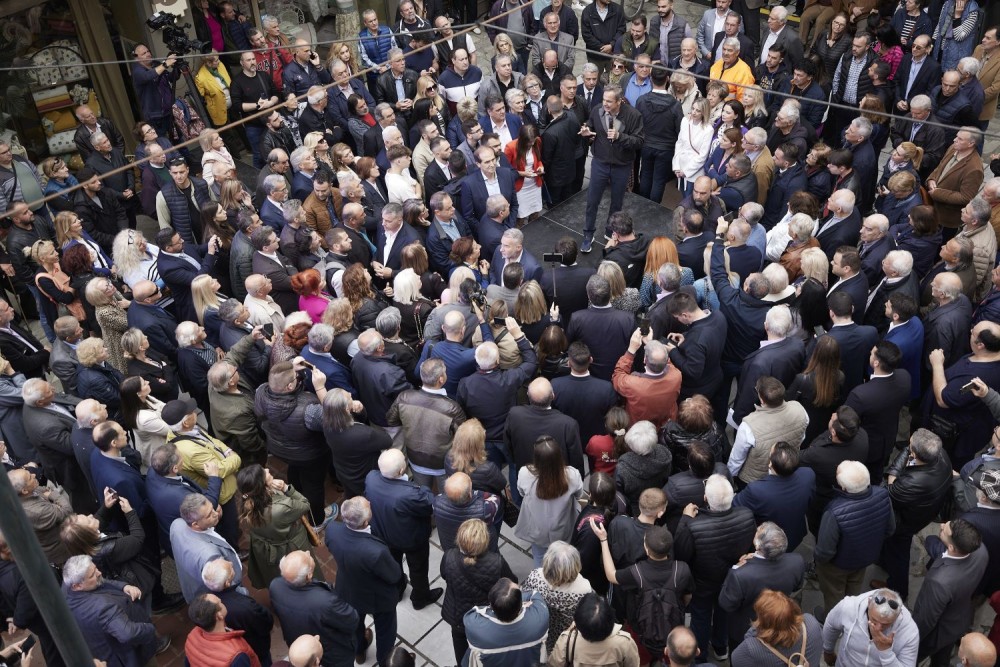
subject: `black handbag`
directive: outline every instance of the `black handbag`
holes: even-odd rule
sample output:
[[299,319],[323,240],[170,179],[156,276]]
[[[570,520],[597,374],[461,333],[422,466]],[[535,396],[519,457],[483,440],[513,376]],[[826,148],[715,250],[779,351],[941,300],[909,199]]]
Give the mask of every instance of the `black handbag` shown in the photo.
[[959,435],[959,431],[958,427],[952,420],[937,414],[933,414],[930,418],[928,425],[929,430],[936,434],[942,441],[944,450],[950,454],[953,451]]
[[504,493],[504,499],[503,512],[504,510],[503,522],[511,528],[515,527],[518,521],[520,514],[520,509],[513,501],[508,488]]

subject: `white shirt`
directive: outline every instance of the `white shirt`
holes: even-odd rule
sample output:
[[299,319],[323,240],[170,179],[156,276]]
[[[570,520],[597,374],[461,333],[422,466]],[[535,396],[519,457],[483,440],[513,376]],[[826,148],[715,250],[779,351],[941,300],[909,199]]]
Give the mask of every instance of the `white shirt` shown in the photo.
[[386,231],[385,235],[386,240],[383,252],[382,264],[386,263],[391,252],[392,246],[396,237],[397,237],[399,231],[398,229],[393,232]]
[[502,194],[500,190],[499,181],[495,174],[492,180],[488,179],[485,172],[481,172],[489,197],[490,196]]

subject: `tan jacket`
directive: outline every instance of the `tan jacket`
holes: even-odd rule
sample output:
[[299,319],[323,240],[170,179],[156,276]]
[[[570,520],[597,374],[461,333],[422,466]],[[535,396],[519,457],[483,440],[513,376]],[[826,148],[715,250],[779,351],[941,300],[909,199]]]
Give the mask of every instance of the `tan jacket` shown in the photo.
[[959,236],[967,238],[973,243],[973,264],[975,268],[977,286],[973,303],[980,301],[992,287],[992,280],[991,273],[995,263],[997,251],[997,237],[991,225],[985,225],[973,230],[960,232]]
[[[313,229],[323,236],[331,229],[332,224],[326,204],[318,199],[314,194],[310,194],[303,203],[302,207],[306,214],[306,223],[309,228]],[[333,200],[334,211],[338,217],[342,214],[343,201],[338,188],[331,187],[331,196]]]
[[764,205],[767,199],[768,191],[774,176],[774,164],[772,155],[769,148],[764,146],[756,161],[752,166],[752,170],[757,180],[758,186],[758,203]]
[[[1000,98],[1000,49],[993,53],[980,72],[978,78],[984,89],[985,95],[983,108],[978,120],[989,120],[993,118],[996,111],[998,98]],[[983,56],[983,48],[980,44],[974,49],[973,57],[981,60]]]
[[40,487],[36,490],[40,494],[21,498],[22,507],[49,562],[61,567],[69,557],[69,553],[60,536],[60,531],[65,520],[74,513],[68,497],[64,491],[51,489],[47,499],[40,495],[48,489]]
[[638,649],[630,634],[616,623],[610,636],[601,642],[592,643],[580,636],[574,625],[561,633],[548,659],[548,667],[638,667],[639,663]]
[[976,196],[984,179],[984,170],[981,156],[974,151],[959,162],[944,176],[940,176],[956,151],[952,145],[946,152],[938,165],[929,177],[927,181],[936,181],[936,190],[929,193],[933,203],[936,216],[941,226],[951,228],[961,227],[961,209]]

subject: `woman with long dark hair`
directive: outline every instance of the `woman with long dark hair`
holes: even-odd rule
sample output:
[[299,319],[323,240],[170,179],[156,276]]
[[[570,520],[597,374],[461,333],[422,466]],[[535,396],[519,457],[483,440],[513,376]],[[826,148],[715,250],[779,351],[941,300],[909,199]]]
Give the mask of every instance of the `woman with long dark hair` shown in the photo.
[[[303,518],[309,516],[310,508],[309,501],[284,480],[275,479],[269,470],[258,464],[251,464],[237,473],[237,484],[239,492],[239,519],[241,528],[249,533],[250,554],[247,564],[247,571],[252,585],[258,589],[266,588],[273,579],[280,576],[279,562],[284,555],[297,550],[307,551],[315,558]],[[317,568],[313,576],[324,581],[321,568]]]
[[363,412],[363,406],[359,401],[353,400],[349,392],[336,388],[328,391],[322,403],[323,415],[323,432],[331,452],[337,479],[344,488],[344,497],[348,498],[365,494],[365,478],[370,471],[377,469],[379,453],[392,446],[392,440],[386,432],[356,421],[354,415]]
[[354,318],[355,325],[360,332],[370,328],[374,328],[377,315],[387,306],[386,302],[378,297],[371,287],[371,277],[366,268],[358,262],[345,269],[342,280],[342,288],[344,297],[350,302]]
[[515,530],[516,535],[530,544],[536,566],[540,565],[548,545],[560,540],[568,540],[572,534],[576,518],[579,513],[576,501],[583,489],[580,473],[574,468],[566,465],[561,446],[551,436],[542,436],[534,443],[533,464],[521,468],[518,475],[517,488],[522,498],[521,511]]
[[223,206],[216,202],[207,202],[201,206],[202,242],[206,244],[213,235],[217,236],[222,246],[216,251],[216,260],[212,275],[220,282],[220,291],[224,294],[232,294],[232,288],[230,280],[230,251],[235,229],[230,225],[228,212]]
[[581,575],[589,581],[595,592],[603,595],[607,593],[609,586],[603,567],[600,542],[590,527],[590,521],[593,520],[600,525],[607,527],[617,514],[618,507],[615,483],[611,475],[600,471],[592,473],[588,481],[588,502],[577,518],[571,543],[580,552],[581,566]]
[[843,390],[845,375],[840,369],[840,350],[837,340],[829,336],[821,336],[817,340],[811,357],[804,371],[796,376],[786,391],[786,400],[796,400],[805,408],[809,418],[809,425],[806,431],[805,443],[810,443],[819,435],[827,430],[831,416],[844,400]]
[[625,435],[631,424],[631,420],[624,408],[616,406],[607,411],[604,422],[606,433],[592,436],[586,445],[585,451],[589,458],[592,470],[613,476],[619,458],[628,451],[625,441]]
[[120,387],[121,402],[120,407],[121,425],[134,434],[136,450],[141,454],[144,466],[149,466],[151,453],[161,445],[165,444],[170,431],[169,426],[163,421],[161,414],[164,403],[150,394],[150,383],[141,377],[129,376],[122,381]]
[[542,190],[544,167],[541,157],[541,139],[538,135],[537,127],[533,125],[522,125],[516,139],[508,143],[504,148],[504,154],[517,174],[514,184],[518,207],[517,227],[521,227],[527,222],[537,219],[542,212]]

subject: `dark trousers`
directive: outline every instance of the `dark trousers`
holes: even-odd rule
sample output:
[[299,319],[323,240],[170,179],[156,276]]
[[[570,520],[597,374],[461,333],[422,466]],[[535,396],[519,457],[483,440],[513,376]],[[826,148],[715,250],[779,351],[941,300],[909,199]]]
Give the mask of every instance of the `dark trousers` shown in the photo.
[[461,665],[465,654],[469,647],[466,634],[463,625],[452,626],[451,631],[454,651],[457,665]]
[[248,123],[244,126],[253,157],[253,164],[255,168],[259,169],[263,167],[266,156],[262,156],[260,152],[260,142],[261,138],[264,134],[264,127],[256,127]]
[[550,183],[546,183],[551,201],[552,208],[553,207],[557,206],[574,194],[573,186],[573,182],[560,185],[554,185]]
[[591,171],[583,235],[585,239],[594,237],[596,227],[596,214],[606,189],[610,184],[611,190],[611,200],[609,215],[622,210],[624,195],[632,168],[632,164],[620,165],[611,165],[595,158],[591,162]]
[[666,184],[673,174],[672,165],[673,151],[669,149],[657,149],[644,146],[642,150],[642,161],[640,170],[638,194],[659,204],[662,200]]
[[487,456],[487,460],[494,463],[501,472],[506,464],[508,471],[508,481],[511,491],[512,498],[517,505],[520,505],[521,497],[516,488],[517,484],[517,470],[511,453],[509,449],[503,441],[487,441],[485,444]]
[[742,16],[746,36],[750,38],[754,45],[759,48],[761,34],[760,9],[750,9],[747,7],[746,0],[734,0],[732,4],[731,9]]
[[412,587],[411,596],[411,601],[419,601],[426,600],[429,596],[429,581],[428,577],[429,563],[429,541],[413,549],[404,551],[390,546],[390,551],[395,560],[402,566],[404,554],[407,561],[409,580]]
[[239,531],[238,508],[235,494],[231,499],[222,505],[222,514],[217,525],[216,530],[237,552],[239,551],[240,529]]
[[589,150],[576,159],[576,171],[572,186],[571,194],[575,194],[579,192],[583,189],[583,183],[586,173],[586,163]]
[[727,625],[727,613],[718,605],[718,590],[695,593],[689,606],[691,617],[690,627],[696,638],[702,656],[708,657],[709,644],[716,648],[719,653],[724,652],[728,646]]
[[912,534],[907,533],[903,534],[896,534],[886,539],[881,550],[879,564],[888,574],[887,587],[899,594],[904,604],[907,604],[909,583],[909,561],[912,538]]
[[286,461],[288,468],[287,474],[289,483],[293,486],[309,501],[313,525],[320,525],[325,517],[325,485],[327,470],[329,466],[329,454],[320,458],[307,462],[292,462]]
[[[374,623],[376,650],[376,660],[380,666],[385,667],[388,657],[396,642],[397,634],[397,618],[395,609],[385,612],[371,613]],[[365,614],[359,612],[359,621],[355,633],[355,639],[356,651],[360,651],[365,644]]]
[[918,650],[918,663],[930,655],[930,667],[949,667],[952,654],[955,648],[954,644],[950,644],[932,653],[926,652],[926,649]]

